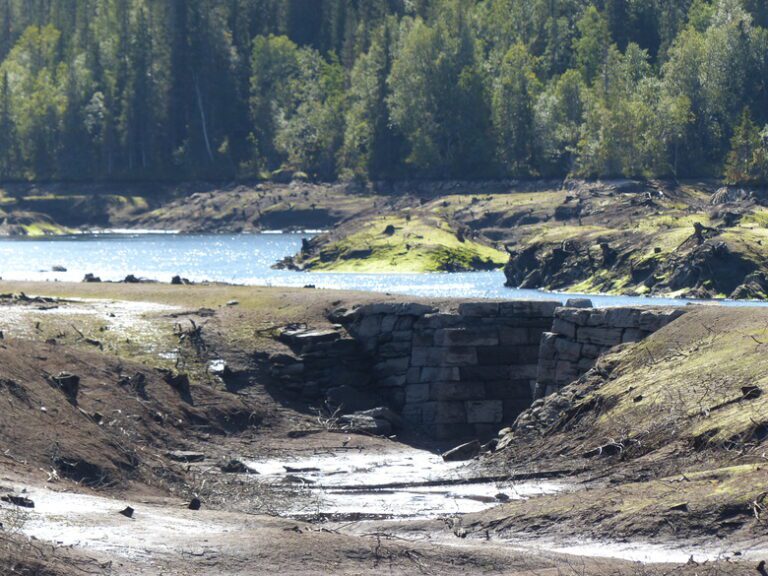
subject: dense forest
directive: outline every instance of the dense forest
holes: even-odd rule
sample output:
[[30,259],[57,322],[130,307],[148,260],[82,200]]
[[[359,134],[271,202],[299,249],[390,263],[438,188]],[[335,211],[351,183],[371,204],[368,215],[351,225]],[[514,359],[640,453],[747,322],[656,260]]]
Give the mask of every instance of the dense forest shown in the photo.
[[214,179],[268,177],[278,171],[301,172],[311,179],[482,178],[529,178],[563,176],[723,177],[732,182],[765,182],[768,169],[768,2],[761,0],[0,0],[0,180]]

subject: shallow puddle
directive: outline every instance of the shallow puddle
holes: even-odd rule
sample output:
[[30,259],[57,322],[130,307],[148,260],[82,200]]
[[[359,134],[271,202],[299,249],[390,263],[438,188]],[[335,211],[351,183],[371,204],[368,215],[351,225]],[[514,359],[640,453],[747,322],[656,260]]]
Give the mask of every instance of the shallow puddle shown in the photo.
[[329,519],[400,518],[430,518],[481,511],[505,501],[564,490],[564,485],[548,481],[520,482],[473,480],[463,463],[445,463],[439,455],[424,451],[405,448],[396,452],[380,453],[368,453],[360,451],[327,452],[300,459],[280,459],[247,462],[259,474],[254,481],[267,484],[276,489],[292,493],[292,497],[281,499],[284,504],[280,514],[288,517]]

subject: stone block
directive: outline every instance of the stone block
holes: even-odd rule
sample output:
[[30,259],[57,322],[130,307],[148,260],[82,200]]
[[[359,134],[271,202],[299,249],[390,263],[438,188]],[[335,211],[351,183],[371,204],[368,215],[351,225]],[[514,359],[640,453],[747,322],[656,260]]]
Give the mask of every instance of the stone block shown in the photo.
[[435,312],[435,308],[426,305],[415,303],[379,303],[362,306],[357,311],[358,315],[385,315],[408,316],[421,316]]
[[394,331],[398,316],[389,314],[382,317],[380,331],[383,333],[390,333]]
[[556,362],[544,364],[539,364],[536,379],[537,381],[543,384],[551,383],[556,381],[557,371]]
[[553,323],[552,328],[552,332],[559,334],[564,337],[570,339],[575,339],[576,337],[577,325],[574,323],[560,318],[556,318]]
[[467,422],[467,416],[464,402],[456,401],[443,401],[435,403],[434,416],[434,423],[439,424],[462,424]]
[[410,316],[401,316],[397,318],[394,330],[399,331],[409,331],[413,328],[414,322],[414,317]]
[[477,350],[473,347],[468,347],[454,346],[452,347],[414,347],[412,352],[411,363],[414,366],[457,366],[477,364]]
[[525,346],[495,347],[477,347],[478,364],[483,365],[524,365],[537,363],[539,358],[540,345],[523,345]]
[[500,315],[506,317],[548,318],[552,318],[556,309],[562,306],[562,301],[546,300],[537,301],[531,300],[514,301],[502,302],[500,305]]
[[417,320],[413,326],[417,329],[435,329],[457,327],[464,325],[464,319],[455,314],[449,314],[439,313],[425,316]]
[[572,308],[588,309],[593,307],[593,304],[591,300],[587,298],[570,298],[565,302],[565,307]]
[[582,344],[573,340],[562,337],[555,339],[555,348],[558,359],[576,361],[581,357],[582,351]]
[[466,438],[466,439],[474,437],[475,429],[474,425],[466,424],[448,424],[436,423],[426,428],[427,433],[432,437],[438,440],[448,440]]
[[639,308],[626,307],[608,308],[605,313],[605,324],[610,327],[617,328],[637,328],[643,310]]
[[400,357],[398,358],[392,358],[381,361],[374,365],[374,373],[377,377],[381,378],[393,375],[402,375],[406,374],[410,366],[410,359],[407,357]]
[[461,381],[488,381],[509,379],[511,368],[509,365],[486,365],[484,366],[469,366],[460,368],[461,376]]
[[479,365],[501,365],[505,364],[509,365],[511,362],[511,347],[493,346],[495,347],[478,347],[476,350]]
[[377,386],[381,388],[398,388],[406,386],[406,377],[403,373],[403,375],[393,375],[379,379],[377,382]]
[[412,340],[412,346],[417,347],[430,347],[434,346],[434,338],[435,330],[431,329],[415,329],[413,333]]
[[402,410],[401,415],[405,421],[411,424],[417,425],[421,425],[423,422],[422,406],[415,404],[406,404]]
[[401,388],[394,388],[389,390],[388,389],[387,398],[388,402],[391,408],[397,412],[401,412],[403,407],[405,404],[405,389]]
[[514,366],[533,364],[538,363],[540,355],[539,353],[540,349],[539,344],[531,344],[531,345],[512,347],[509,350],[509,356],[508,363]]
[[614,346],[621,343],[623,330],[619,328],[579,327],[577,334],[577,339],[583,343],[594,344],[602,346]]
[[582,350],[582,355],[587,358],[595,359],[599,357],[603,353],[606,348],[592,344],[584,344]]
[[499,400],[482,400],[478,401],[467,401],[465,404],[467,422],[471,424],[497,424],[502,422],[503,418],[503,403]]
[[500,310],[499,302],[472,302],[459,305],[459,315],[465,317],[495,317],[499,316]]
[[431,366],[439,366],[443,364],[444,349],[440,347],[415,346],[412,348],[411,365],[420,367]]
[[407,404],[426,402],[430,400],[430,384],[408,384],[405,389],[405,400]]
[[[499,326],[521,327],[534,328],[543,331],[550,330],[554,318],[543,318],[513,317],[501,318],[479,319],[481,323],[487,324],[491,324]],[[468,319],[466,320],[470,321],[473,319]]]
[[411,350],[411,343],[407,341],[401,341],[397,342],[393,341],[379,346],[377,356],[384,358],[391,358],[406,357],[410,356]]
[[478,360],[477,351],[476,347],[452,346],[445,349],[443,364],[449,366],[463,366],[477,364]]
[[371,338],[376,336],[380,333],[381,323],[381,316],[377,315],[364,315],[359,316],[359,320],[351,329],[354,335],[363,339]]
[[482,383],[478,382],[460,381],[462,382],[439,382],[430,384],[430,399],[440,401],[463,400],[481,399],[485,397],[486,392],[485,387]]
[[646,338],[650,333],[639,329],[629,328],[624,331],[622,338],[622,343],[633,343],[638,342]]
[[539,365],[531,363],[533,364],[514,365],[510,367],[510,378],[517,380],[529,380],[537,378]]
[[391,333],[391,337],[393,342],[411,342],[413,338],[413,330],[396,330]]
[[490,327],[486,329],[471,329],[451,328],[441,329],[436,331],[434,341],[436,346],[495,346],[499,344],[499,335],[495,328]]
[[562,361],[558,361],[556,367],[556,382],[571,382],[577,379],[580,374],[577,363]]
[[681,309],[676,309],[672,310],[666,309],[660,310],[647,310],[642,312],[637,327],[648,332],[655,332],[662,328],[675,319],[683,315],[685,311]]
[[578,362],[579,375],[583,375],[593,367],[595,363],[595,359],[583,358]]
[[607,314],[607,310],[603,309],[594,309],[589,311],[590,313],[587,319],[586,326],[591,327],[605,327],[609,325],[606,319]]
[[539,344],[539,355],[540,361],[549,358],[553,358],[555,355],[555,343],[559,335],[551,332],[543,332]]
[[437,367],[425,367],[421,369],[420,380],[418,381],[422,383],[444,381],[459,381],[462,379],[460,369],[459,367],[443,366]]
[[422,369],[418,367],[412,367],[407,370],[406,376],[406,384],[412,384],[421,383],[421,373]]
[[484,399],[493,400],[513,400],[522,402],[528,400],[530,396],[530,380],[501,380],[499,381],[487,382],[484,384],[486,395]]
[[504,326],[499,329],[499,341],[502,346],[512,346],[532,344],[540,342],[534,330],[526,327],[520,327]]
[[555,318],[567,321],[575,324],[578,326],[586,326],[593,310],[586,309],[566,308],[558,308],[555,313]]

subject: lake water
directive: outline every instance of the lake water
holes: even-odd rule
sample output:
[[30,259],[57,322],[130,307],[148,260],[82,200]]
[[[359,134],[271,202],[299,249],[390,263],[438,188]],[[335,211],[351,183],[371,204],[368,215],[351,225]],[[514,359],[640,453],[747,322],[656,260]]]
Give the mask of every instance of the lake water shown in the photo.
[[[275,262],[299,251],[304,234],[233,235],[113,234],[86,235],[37,239],[0,239],[0,277],[7,280],[80,281],[86,273],[92,273],[106,280],[118,281],[129,274],[166,282],[177,274],[194,281],[217,281],[249,285],[299,287],[311,284],[318,288],[376,291],[418,296],[523,299],[551,299],[558,296],[546,292],[505,288],[503,272],[440,273],[424,274],[403,273],[367,274],[295,272],[271,269]],[[679,304],[684,301],[665,298],[590,296],[597,306],[639,304]],[[53,272],[54,265],[66,268],[67,272]],[[731,305],[741,305],[745,303],[727,303]]]

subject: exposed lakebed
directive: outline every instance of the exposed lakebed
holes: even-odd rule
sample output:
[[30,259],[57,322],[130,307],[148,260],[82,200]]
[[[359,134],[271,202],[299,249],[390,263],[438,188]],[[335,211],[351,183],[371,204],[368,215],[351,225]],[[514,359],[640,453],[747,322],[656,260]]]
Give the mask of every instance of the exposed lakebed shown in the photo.
[[439,455],[426,451],[397,446],[396,450],[388,452],[334,451],[323,452],[307,457],[248,462],[249,466],[260,474],[252,480],[288,497],[281,499],[280,515],[310,520],[323,519],[341,520],[383,518],[429,518],[480,511],[503,501],[556,492],[564,488],[562,484],[548,481],[520,482],[474,477],[468,474],[462,463],[445,463]]
[[[552,299],[553,293],[536,290],[506,288],[503,271],[447,273],[382,273],[378,274],[342,273],[311,273],[272,269],[276,262],[299,251],[303,238],[311,237],[311,233],[269,233],[250,235],[205,235],[133,234],[95,234],[37,239],[0,239],[0,278],[8,280],[55,281],[80,281],[86,273],[93,273],[104,280],[119,281],[129,275],[167,282],[172,276],[179,275],[196,282],[211,281],[260,286],[302,287],[309,285],[323,289],[359,290],[431,297],[523,299],[529,300]],[[596,306],[680,304],[686,302],[678,299],[617,296],[591,296]],[[755,305],[755,302],[723,302],[728,305]],[[54,267],[63,267],[66,271],[54,272]]]

